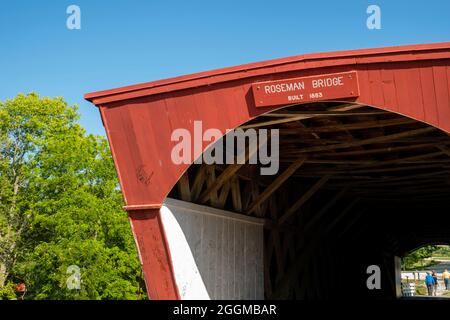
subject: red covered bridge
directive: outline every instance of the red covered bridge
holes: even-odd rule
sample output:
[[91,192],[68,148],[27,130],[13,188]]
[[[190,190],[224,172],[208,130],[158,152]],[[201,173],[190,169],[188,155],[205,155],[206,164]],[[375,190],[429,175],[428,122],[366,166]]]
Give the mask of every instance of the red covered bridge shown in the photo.
[[[150,299],[210,298],[219,299],[308,298],[328,298],[336,289],[360,297],[393,298],[398,297],[398,257],[425,243],[448,243],[450,239],[450,219],[447,213],[450,197],[450,43],[430,44],[302,55],[227,68],[87,94],[86,98],[99,108],[109,141],[140,256]],[[210,164],[192,162],[214,141],[203,141],[199,147],[191,140],[194,155],[189,163],[174,164],[171,154],[178,141],[173,141],[173,130],[185,129],[194,135],[197,121],[201,121],[202,130],[219,129],[224,135],[227,129],[279,129],[279,169],[277,175],[267,176],[259,174],[261,165],[246,163]],[[381,290],[369,290],[366,285],[366,267],[375,264],[381,268]],[[351,284],[343,282],[350,272],[356,280]]]

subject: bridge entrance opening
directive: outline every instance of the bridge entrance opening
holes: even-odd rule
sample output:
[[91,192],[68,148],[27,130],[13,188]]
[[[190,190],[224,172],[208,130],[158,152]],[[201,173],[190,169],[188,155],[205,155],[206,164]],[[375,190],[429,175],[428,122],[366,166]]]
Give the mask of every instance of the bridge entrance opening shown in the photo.
[[409,299],[410,298],[429,299],[431,298],[446,299],[450,298],[450,246],[442,244],[427,244],[413,250],[404,255],[401,260],[401,277],[402,297]]
[[[257,134],[263,129],[279,131],[279,169],[276,175],[261,175],[262,164],[248,164],[253,150],[246,144],[246,163],[218,164],[193,164],[184,174],[169,194],[172,210],[176,212],[183,202],[195,204],[197,211],[219,210],[226,216],[228,212],[235,218],[245,220],[247,224],[224,220],[209,221],[207,217],[199,215],[192,219],[185,215],[180,225],[185,235],[206,294],[209,298],[326,299],[344,298],[350,295],[357,298],[401,298],[400,259],[411,248],[424,241],[444,241],[450,234],[450,220],[445,216],[449,203],[450,137],[439,129],[407,117],[368,106],[333,102],[290,106],[261,116],[241,126],[242,130],[255,130]],[[369,286],[371,265],[379,268],[379,285],[375,288]]]

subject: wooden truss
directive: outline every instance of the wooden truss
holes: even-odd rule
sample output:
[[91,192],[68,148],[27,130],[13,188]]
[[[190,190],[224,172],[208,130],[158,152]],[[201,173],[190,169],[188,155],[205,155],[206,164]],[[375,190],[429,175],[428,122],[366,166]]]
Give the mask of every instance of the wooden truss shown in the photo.
[[[260,176],[259,165],[246,164],[214,165],[193,165],[183,175],[169,196],[196,203],[203,204],[265,219],[265,290],[267,298],[298,297],[319,293],[306,291],[299,283],[315,280],[303,275],[315,269],[314,262],[307,262],[308,252],[315,249],[314,240],[332,233],[339,237],[360,217],[366,204],[376,201],[387,201],[393,204],[400,201],[418,202],[433,201],[445,201],[450,195],[450,136],[431,126],[397,114],[379,110],[367,106],[332,103],[288,107],[259,117],[243,125],[242,129],[279,129],[280,155],[280,170],[276,176]],[[257,150],[247,150],[246,160]]]

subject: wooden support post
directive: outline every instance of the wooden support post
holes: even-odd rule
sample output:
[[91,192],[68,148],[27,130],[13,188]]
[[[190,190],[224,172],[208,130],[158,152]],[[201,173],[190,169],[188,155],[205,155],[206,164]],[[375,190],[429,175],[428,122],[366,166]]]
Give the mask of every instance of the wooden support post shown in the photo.
[[[296,258],[294,262],[289,265],[289,267],[278,282],[277,289],[278,290],[275,296],[286,289],[292,281],[296,281],[297,277],[297,272],[300,267],[305,261],[308,256],[312,251],[316,249],[316,244],[310,244],[304,247],[305,241],[302,237],[297,247],[301,249],[296,251]],[[359,197],[350,203],[344,210],[342,215],[346,215],[355,206],[358,201],[359,203]],[[333,224],[328,226],[326,233],[330,231],[337,222],[340,221],[340,218],[335,220]]]
[[206,172],[206,170],[207,166],[203,165],[198,169],[198,171],[195,177],[194,182],[192,186],[191,193],[191,197],[192,201],[196,201],[198,198],[205,182]]
[[191,201],[191,194],[189,182],[188,174],[187,170],[180,178],[177,185],[178,185],[178,189],[180,196],[181,200],[189,202]]
[[137,210],[129,211],[129,217],[132,227],[132,229],[137,246],[140,260],[144,274],[147,291],[150,299],[161,300],[179,300],[180,296],[176,284],[169,248],[160,215],[159,209],[151,209],[147,210]]
[[242,202],[240,185],[239,178],[235,176],[231,179],[231,185],[232,199],[234,210],[237,212],[241,212],[242,210]]
[[[208,188],[210,188],[215,184],[216,178],[215,166],[214,165],[210,165],[206,167],[206,174],[207,172],[206,179],[206,183]],[[214,189],[210,194],[208,198],[206,199],[210,200],[210,202],[211,206],[215,207],[219,207],[218,190]]]

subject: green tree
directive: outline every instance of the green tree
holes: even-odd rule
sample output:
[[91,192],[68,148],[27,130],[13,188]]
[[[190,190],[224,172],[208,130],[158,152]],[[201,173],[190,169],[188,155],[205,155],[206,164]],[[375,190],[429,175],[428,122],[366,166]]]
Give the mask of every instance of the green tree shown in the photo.
[[434,245],[428,245],[417,249],[411,252],[404,257],[403,256],[402,263],[402,268],[403,270],[407,270],[415,268],[418,264],[423,265],[424,259],[431,257],[436,250],[438,250],[438,246]]
[[[3,289],[10,296],[10,287],[12,283],[24,282],[28,288],[25,298],[40,299],[137,299],[143,285],[137,253],[126,214],[122,209],[123,203],[113,163],[106,140],[100,136],[86,135],[85,130],[77,123],[79,116],[76,107],[70,106],[61,98],[48,98],[33,93],[26,95],[20,94],[16,98],[0,103],[0,297]],[[79,267],[81,286],[68,286],[68,281],[74,279],[69,266]]]

